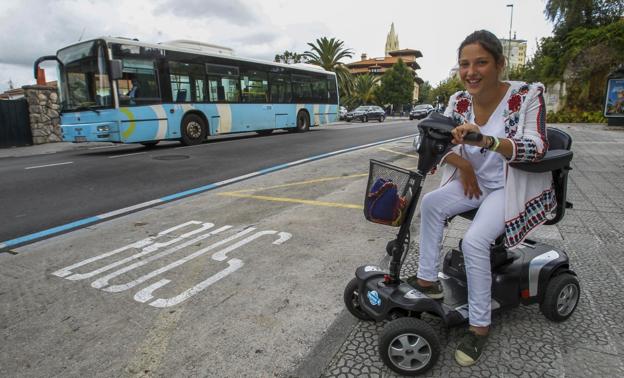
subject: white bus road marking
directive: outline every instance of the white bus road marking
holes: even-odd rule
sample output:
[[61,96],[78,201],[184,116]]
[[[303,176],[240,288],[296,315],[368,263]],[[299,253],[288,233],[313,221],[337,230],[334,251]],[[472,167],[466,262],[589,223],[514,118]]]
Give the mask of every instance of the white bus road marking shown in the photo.
[[[203,223],[196,221],[190,221],[168,229],[159,233],[154,237],[150,237],[120,248],[86,260],[52,273],[59,277],[64,277],[70,280],[80,280],[89,278],[117,266],[167,246],[200,232],[211,228],[215,225],[211,223]],[[138,249],[141,248],[141,252],[103,267],[87,273],[79,274],[72,274],[71,270],[90,263],[119,253],[131,249]],[[195,230],[184,234],[176,238],[171,239],[163,243],[156,243],[152,244],[154,240],[177,230],[193,224],[196,225],[200,224],[203,226]],[[210,236],[215,233],[211,233],[200,236],[200,238],[195,238],[179,247],[182,248],[188,244],[191,244]]]
[[[211,236],[233,227],[227,225],[206,233],[202,233],[212,228],[215,224],[206,222],[194,221],[189,221],[159,232],[156,236],[143,239],[122,247],[79,262],[56,271],[51,274],[73,281],[90,278],[136,259],[189,238],[194,235],[198,236],[147,258],[124,267],[97,279],[91,283],[92,287],[109,292],[119,292],[127,290],[185,263],[208,252],[255,231],[255,227],[245,227],[236,234],[201,249],[191,254],[153,271],[125,284],[109,286],[109,281],[115,277],[183,249]],[[172,281],[163,278],[138,291],[134,296],[135,301],[143,303],[153,300],[149,305],[160,308],[174,306],[202,291],[223,278],[241,268],[245,263],[239,259],[233,258],[225,262],[229,265],[217,273],[177,295],[170,298],[155,298],[153,292],[166,285]],[[212,254],[212,260],[221,262],[227,259],[227,254],[265,235],[273,235],[277,234],[278,238],[271,243],[275,245],[281,245],[292,237],[291,233],[270,230],[260,231]],[[138,253],[118,260],[103,267],[81,274],[71,272],[77,268],[131,249],[141,250]],[[162,242],[155,242],[158,238],[165,237],[172,232],[190,226],[198,226],[198,228]]]
[[136,155],[145,154],[145,152],[138,152],[136,153],[122,154],[120,155],[110,156],[109,159],[113,159],[123,157],[131,156]]
[[73,164],[73,161],[71,161],[67,162],[57,163],[44,165],[27,167],[25,168],[26,170],[33,169],[48,167],[64,165],[71,164]]

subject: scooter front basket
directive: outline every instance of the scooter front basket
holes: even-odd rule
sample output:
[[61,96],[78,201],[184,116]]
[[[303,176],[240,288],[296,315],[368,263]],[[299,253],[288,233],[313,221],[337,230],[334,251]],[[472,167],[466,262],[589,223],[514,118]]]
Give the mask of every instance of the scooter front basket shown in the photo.
[[407,215],[408,209],[420,177],[417,173],[389,164],[375,160],[370,160],[370,168],[364,204],[364,215],[367,220],[376,223],[397,227],[402,225]]

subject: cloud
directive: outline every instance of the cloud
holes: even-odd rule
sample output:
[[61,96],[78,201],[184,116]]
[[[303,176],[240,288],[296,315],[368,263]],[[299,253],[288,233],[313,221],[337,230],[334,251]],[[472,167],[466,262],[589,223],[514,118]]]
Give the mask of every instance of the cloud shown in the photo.
[[29,0],[22,3],[17,7],[5,10],[0,9],[0,35],[6,36],[0,39],[0,63],[16,65],[25,65],[32,66],[35,59],[41,56],[54,54],[57,50],[65,46],[76,42],[112,33],[116,34],[125,30],[129,30],[129,25],[119,21],[113,25],[109,24],[113,11],[109,7],[117,0],[111,0],[107,3],[77,3],[73,1],[55,1],[51,2]]
[[218,19],[238,25],[249,25],[257,22],[260,18],[257,12],[252,8],[241,0],[188,0],[184,2],[177,0],[165,0],[154,9],[154,14],[171,13],[176,16],[195,19],[199,18]]

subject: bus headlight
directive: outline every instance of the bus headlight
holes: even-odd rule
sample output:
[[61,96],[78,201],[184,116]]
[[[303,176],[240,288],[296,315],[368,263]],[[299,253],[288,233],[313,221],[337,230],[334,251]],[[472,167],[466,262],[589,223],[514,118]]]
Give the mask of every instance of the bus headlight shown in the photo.
[[107,125],[99,125],[101,126],[97,126],[97,132],[109,132],[109,126]]

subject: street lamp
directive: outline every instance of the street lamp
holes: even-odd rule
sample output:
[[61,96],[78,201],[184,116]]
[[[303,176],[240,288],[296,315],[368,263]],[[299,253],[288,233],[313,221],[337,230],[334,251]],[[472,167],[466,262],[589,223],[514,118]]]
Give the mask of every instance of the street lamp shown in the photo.
[[511,35],[512,31],[513,13],[513,4],[507,4],[506,7],[510,7],[511,9],[510,27],[509,30],[508,48],[507,57],[507,79],[509,79],[509,77],[511,66],[510,58],[511,52]]

